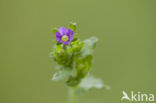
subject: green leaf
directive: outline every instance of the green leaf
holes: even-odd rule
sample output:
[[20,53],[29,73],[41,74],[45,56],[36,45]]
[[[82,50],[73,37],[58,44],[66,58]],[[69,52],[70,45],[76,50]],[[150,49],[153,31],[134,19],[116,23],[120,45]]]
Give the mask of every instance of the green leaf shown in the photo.
[[94,49],[96,46],[96,44],[98,40],[96,37],[92,37],[84,41],[87,47]]
[[70,76],[68,80],[66,82],[67,85],[72,87],[77,86],[80,82],[80,80],[74,77]]
[[59,31],[58,30],[57,28],[53,28],[52,31],[53,35],[54,34]]
[[88,55],[84,58],[82,58],[84,57],[80,58],[77,60],[76,61],[77,74],[77,78],[79,78],[80,79],[85,77],[89,72],[92,65],[92,57],[93,59],[92,55]]
[[63,80],[65,77],[66,76],[64,72],[62,71],[58,71],[60,72],[57,72],[53,75],[52,80],[56,81]]
[[66,82],[68,86],[73,86],[71,87],[76,86],[80,83],[80,82],[82,78],[83,78],[87,75],[88,75],[89,72],[91,67],[92,57],[93,56],[89,55],[84,58],[77,58],[75,65],[76,67],[76,74],[74,75],[69,77],[68,81]]
[[77,25],[77,24],[73,22],[69,24],[69,28],[74,31],[76,31]]
[[74,37],[72,41],[73,42],[77,40],[78,40],[79,36],[79,34],[78,33],[74,33]]
[[65,69],[67,68],[64,69],[57,72],[53,75],[52,80],[57,81],[62,80],[66,77],[68,77],[70,73],[69,69]]
[[101,79],[93,77],[94,76],[88,76],[83,79],[82,80],[79,86],[81,86],[79,87],[85,90],[88,90],[92,88],[96,88],[99,89],[104,87],[104,85]]
[[81,53],[82,51],[82,56],[91,55],[92,54],[94,49],[95,49],[96,45],[96,44],[98,40],[96,37],[92,37],[84,41],[85,44],[84,47],[83,46]]

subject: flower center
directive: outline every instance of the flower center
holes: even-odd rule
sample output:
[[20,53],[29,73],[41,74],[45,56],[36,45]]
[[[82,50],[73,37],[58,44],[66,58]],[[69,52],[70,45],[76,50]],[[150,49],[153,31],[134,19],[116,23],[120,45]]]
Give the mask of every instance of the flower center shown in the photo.
[[69,39],[67,35],[63,35],[61,39],[64,41],[68,41]]

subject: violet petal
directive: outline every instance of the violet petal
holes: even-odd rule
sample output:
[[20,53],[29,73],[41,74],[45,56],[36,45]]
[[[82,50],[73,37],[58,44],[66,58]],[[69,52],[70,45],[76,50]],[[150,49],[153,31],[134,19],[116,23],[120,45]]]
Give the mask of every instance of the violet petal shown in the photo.
[[67,29],[63,27],[60,27],[58,30],[61,35],[63,35],[67,34]]
[[55,35],[56,37],[56,39],[60,44],[61,40],[62,35],[60,33],[56,32]]

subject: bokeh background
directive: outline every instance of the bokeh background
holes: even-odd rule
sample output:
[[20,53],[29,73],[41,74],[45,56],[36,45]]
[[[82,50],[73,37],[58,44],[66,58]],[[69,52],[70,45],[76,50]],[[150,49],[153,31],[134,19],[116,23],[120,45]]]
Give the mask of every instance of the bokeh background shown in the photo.
[[91,36],[97,36],[99,39],[96,50],[94,54],[94,62],[92,72],[96,77],[102,78],[105,83],[111,85],[111,90],[92,90],[80,97],[81,103],[121,103],[121,98],[123,89],[129,93],[132,90],[136,92],[140,91],[142,93],[152,93],[156,95],[156,0],[0,0],[0,59],[0,103],[66,103],[67,99],[67,86],[62,82],[55,82],[51,81],[52,74],[55,72],[55,64],[49,56],[49,54],[52,49],[54,37],[51,31],[52,28],[62,26],[66,26],[67,28],[69,22],[73,21],[78,23],[78,31],[82,40]]

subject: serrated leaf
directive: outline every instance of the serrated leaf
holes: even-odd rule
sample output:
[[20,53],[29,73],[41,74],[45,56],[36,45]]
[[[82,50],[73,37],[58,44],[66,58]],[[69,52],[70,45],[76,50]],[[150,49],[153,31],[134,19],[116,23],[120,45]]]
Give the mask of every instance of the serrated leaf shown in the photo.
[[99,89],[104,87],[104,85],[101,79],[93,77],[94,76],[88,76],[83,79],[82,80],[79,86],[81,86],[79,87],[85,90],[88,90],[92,88],[96,88]]

